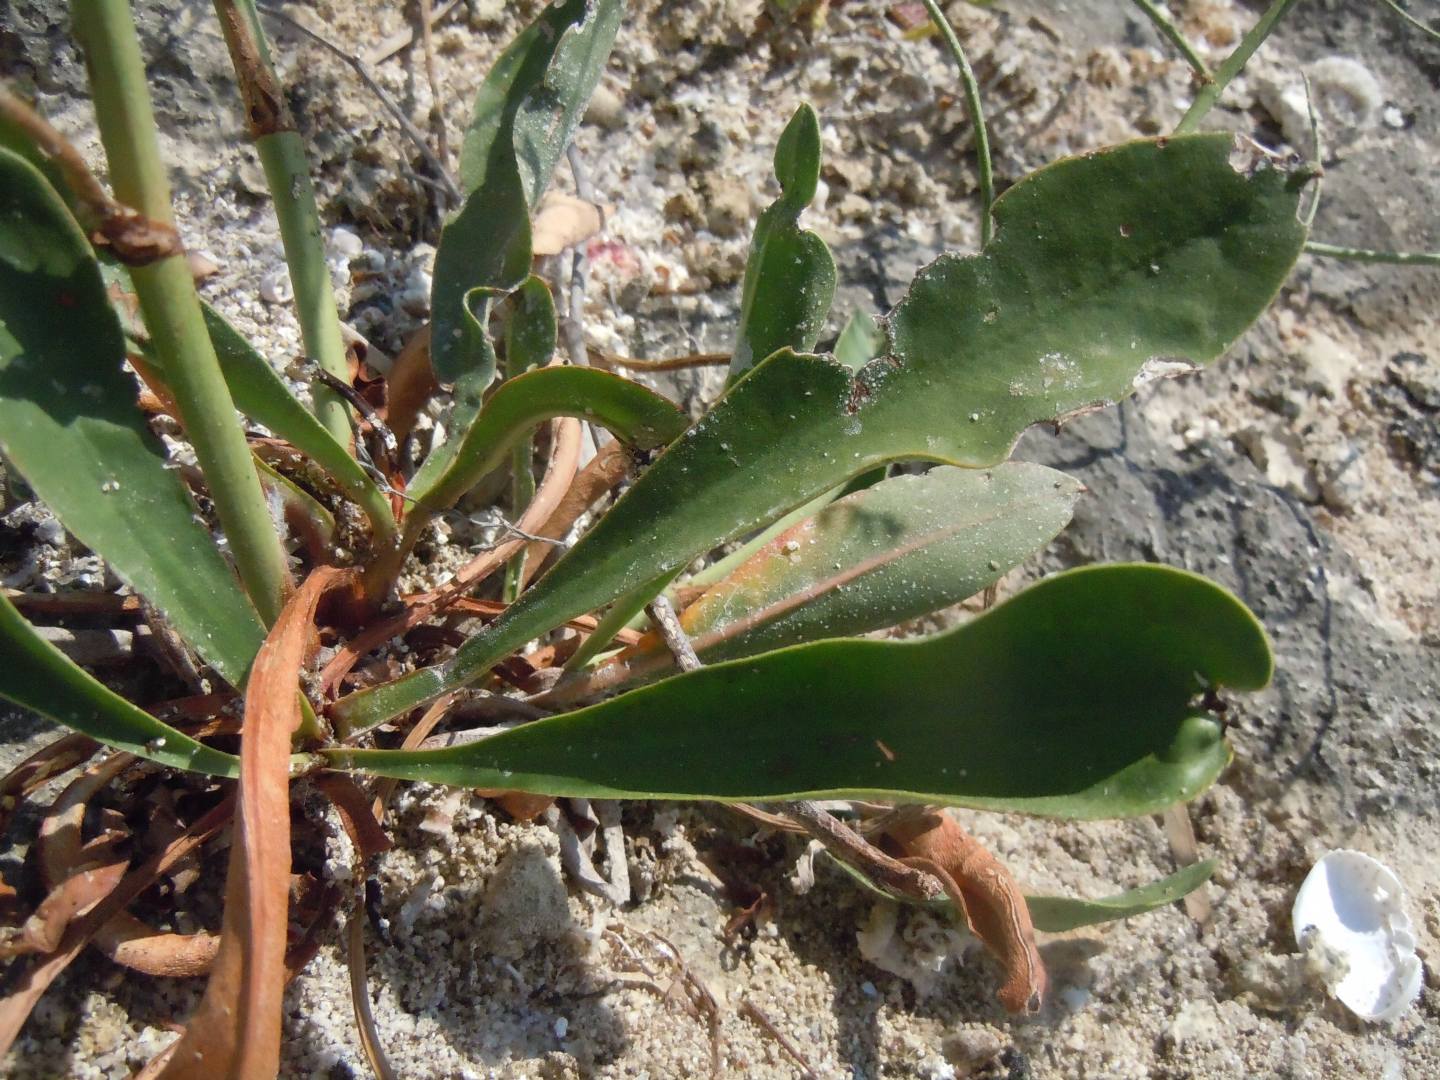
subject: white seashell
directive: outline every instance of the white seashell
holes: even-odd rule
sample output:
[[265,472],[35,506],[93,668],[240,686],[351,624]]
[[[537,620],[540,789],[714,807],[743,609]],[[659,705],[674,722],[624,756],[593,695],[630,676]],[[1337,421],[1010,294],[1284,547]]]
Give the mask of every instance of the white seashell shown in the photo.
[[1417,997],[1423,977],[1411,921],[1403,908],[1404,894],[1400,882],[1388,867],[1362,852],[1335,849],[1319,860],[1301,885],[1291,911],[1297,942],[1334,996],[1359,1016],[1368,1020],[1390,1021],[1402,1014]]

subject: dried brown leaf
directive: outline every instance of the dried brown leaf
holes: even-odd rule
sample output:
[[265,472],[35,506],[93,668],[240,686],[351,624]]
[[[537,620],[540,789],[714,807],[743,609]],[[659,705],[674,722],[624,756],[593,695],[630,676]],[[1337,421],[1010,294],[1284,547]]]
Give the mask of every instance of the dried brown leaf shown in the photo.
[[244,1077],[273,1076],[278,1072],[289,908],[290,843],[289,760],[291,736],[300,724],[299,675],[313,638],[312,621],[322,595],[354,578],[352,571],[323,567],[314,570],[286,605],[258,653],[248,682],[242,743],[238,821],[231,850],[220,945],[202,1002],[160,1076],[208,1080],[216,1074]]
[[1011,1013],[1039,1011],[1047,986],[1047,975],[1036,945],[1028,906],[1019,885],[995,857],[945,812],[935,810],[901,817],[886,828],[886,835],[902,847],[903,861],[938,877],[950,899],[963,914],[973,932],[1004,967],[1007,977],[997,996]]

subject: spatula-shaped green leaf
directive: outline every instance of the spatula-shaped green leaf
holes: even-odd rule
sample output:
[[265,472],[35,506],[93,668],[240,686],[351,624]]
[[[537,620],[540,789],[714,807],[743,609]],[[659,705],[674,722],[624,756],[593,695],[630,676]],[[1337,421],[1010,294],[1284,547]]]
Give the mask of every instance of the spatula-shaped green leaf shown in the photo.
[[1047,579],[975,621],[929,639],[902,641],[840,640],[814,643],[700,669],[572,713],[536,722],[476,743],[437,751],[327,751],[336,766],[430,782],[514,789],[570,796],[766,800],[808,797],[886,797],[1073,818],[1115,817],[1149,813],[1193,796],[1212,782],[1231,756],[1220,723],[1193,702],[1204,686],[1256,689],[1268,682],[1272,663],[1264,633],[1249,611],[1227,591],[1193,574],[1153,565],[1090,567]]
[[801,104],[781,136],[774,157],[775,172],[783,190],[779,198],[762,213],[756,225],[743,282],[740,322],[729,374],[733,380],[780,348],[808,351],[814,347],[831,306],[836,278],[835,264],[824,242],[814,233],[800,228],[797,219],[815,195],[819,177],[821,150],[819,122],[811,106]]
[[0,149],[0,449],[69,531],[108,562],[120,577],[150,600],[200,655],[234,685],[240,686],[265,634],[257,617],[196,511],[177,473],[165,467],[164,450],[150,433],[137,406],[135,382],[123,370],[125,342],[88,243],[58,195],[32,166],[10,151]]
[[234,756],[209,748],[143,711],[97,681],[37,634],[5,596],[0,595],[0,645],[5,659],[0,665],[0,696],[106,744],[173,767],[228,777],[237,777],[239,762]]
[[563,366],[534,370],[505,381],[492,395],[460,442],[447,468],[428,487],[411,487],[416,506],[429,510],[446,509],[491,470],[500,464],[512,446],[541,422],[561,415],[587,419],[607,427],[626,443],[646,450],[662,446],[677,438],[688,427],[688,418],[671,401],[626,378],[596,369]]
[[[922,476],[897,476],[837,501],[782,534],[686,608],[680,620],[702,660],[711,663],[820,639],[861,634],[938,610],[975,595],[1054,537],[1067,523],[1083,486],[1062,473],[1034,464],[1010,463],[985,471],[939,467]],[[656,636],[649,635],[618,658],[639,671],[669,667],[670,652]]]
[[[1060,933],[1144,914],[1178,901],[1208,881],[1215,868],[1214,860],[1206,860],[1186,867],[1157,881],[1111,896],[1092,900],[1068,897],[1027,895],[1026,900],[1034,929],[1047,933]],[[943,910],[955,915],[953,902],[944,897],[928,901],[921,901],[880,891],[866,878],[847,864],[827,854],[828,858],[866,890],[888,899],[903,903]]]
[[1059,162],[1027,177],[995,203],[996,239],[977,256],[943,255],[920,273],[887,321],[891,352],[855,375],[830,359],[780,351],[751,371],[683,438],[671,446],[593,529],[504,615],[475,636],[446,664],[339,703],[358,726],[378,721],[477,677],[522,642],[785,512],[869,468],[895,459],[924,458],[979,468],[999,463],[1026,426],[1121,399],[1146,381],[1216,357],[1266,308],[1301,250],[1306,230],[1297,222],[1298,182],[1271,169],[1244,176],[1229,166],[1229,136],[1202,135],[1134,142]]
[[624,9],[622,0],[565,0],[547,8],[499,57],[478,93],[461,154],[461,185],[468,198],[459,213],[445,225],[437,252],[432,293],[432,361],[441,383],[457,383],[457,428],[462,428],[478,409],[479,396],[494,376],[495,356],[484,332],[493,290],[508,291],[521,283],[530,270],[531,244],[529,212],[539,200],[601,74]]

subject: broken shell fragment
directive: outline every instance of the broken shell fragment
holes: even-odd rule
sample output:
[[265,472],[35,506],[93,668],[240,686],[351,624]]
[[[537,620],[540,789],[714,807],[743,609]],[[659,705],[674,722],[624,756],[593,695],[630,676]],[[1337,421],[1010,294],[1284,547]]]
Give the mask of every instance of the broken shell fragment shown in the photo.
[[1400,882],[1388,867],[1362,852],[1335,849],[1319,860],[1301,885],[1291,912],[1297,943],[1335,996],[1362,1019],[1384,1021],[1395,1019],[1407,1009],[1419,993],[1422,975],[1411,921],[1403,908],[1404,894]]

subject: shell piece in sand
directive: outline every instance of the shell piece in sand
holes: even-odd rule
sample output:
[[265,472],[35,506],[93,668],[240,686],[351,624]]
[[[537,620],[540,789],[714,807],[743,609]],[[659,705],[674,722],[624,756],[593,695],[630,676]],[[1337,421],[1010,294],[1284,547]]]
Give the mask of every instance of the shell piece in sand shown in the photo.
[[1389,868],[1364,853],[1348,850],[1333,850],[1318,861],[1301,886],[1291,911],[1297,943],[1304,950],[1333,993],[1347,1007],[1366,1020],[1393,1020],[1407,1009],[1419,993],[1422,973],[1411,921],[1403,908],[1404,894],[1400,882]]

